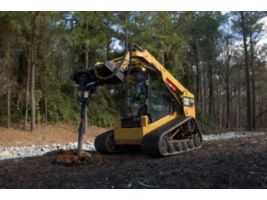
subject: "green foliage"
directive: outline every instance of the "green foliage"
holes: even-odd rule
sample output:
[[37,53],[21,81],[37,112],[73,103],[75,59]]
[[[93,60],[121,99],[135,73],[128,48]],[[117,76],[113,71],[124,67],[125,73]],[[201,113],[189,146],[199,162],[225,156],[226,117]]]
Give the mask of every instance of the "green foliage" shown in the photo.
[[11,118],[12,122],[19,123],[21,119],[21,111],[19,105],[20,104],[15,103],[17,104],[11,104]]
[[[77,122],[78,120],[78,113],[77,104],[75,101],[73,93],[74,91],[73,86],[68,85],[63,83],[62,87],[58,87],[55,85],[51,85],[50,90],[50,91],[47,97],[48,105],[48,120],[51,122],[58,122],[62,121],[69,122]],[[64,90],[67,88],[71,89],[68,91]]]
[[36,107],[35,105],[36,109],[36,121],[38,125],[41,124],[42,120],[41,122],[41,114],[40,103],[42,96],[42,92],[38,89],[36,89],[35,92],[35,97]]
[[111,127],[114,125],[115,113],[114,109],[115,105],[112,98],[108,94],[109,91],[105,88],[102,89],[97,93],[95,97],[92,98],[88,107],[88,119],[90,123],[90,124],[102,127]]
[[[38,124],[45,122],[46,103],[47,105],[47,121],[54,123],[63,121],[76,123],[79,119],[79,104],[77,100],[77,89],[69,77],[75,72],[86,68],[86,59],[88,63],[88,67],[92,66],[98,61],[104,61],[122,55],[128,44],[136,43],[149,51],[187,88],[196,95],[196,77],[199,77],[199,89],[198,116],[201,125],[206,132],[213,130],[218,126],[218,118],[223,118],[224,113],[219,113],[219,109],[213,109],[217,112],[214,117],[206,113],[212,102],[217,107],[224,109],[225,87],[222,74],[226,62],[221,58],[225,55],[224,41],[223,37],[233,31],[233,39],[240,34],[240,22],[238,13],[204,12],[136,12],[129,12],[0,12],[0,126],[6,125],[7,86],[6,81],[8,72],[10,74],[11,96],[11,119],[13,123],[21,123],[24,118],[26,106],[26,91],[28,60],[31,56],[33,18],[36,17],[36,74],[35,92],[36,120]],[[111,97],[108,88],[102,88],[95,97],[91,99],[88,109],[88,121],[93,125],[108,127],[113,126],[114,118],[116,114],[116,100]],[[230,86],[232,91],[231,103],[237,102],[236,91],[238,86],[240,90],[239,98],[243,100],[242,76],[243,52],[239,48],[234,54],[230,64],[234,63],[232,67],[237,66],[233,72],[232,77],[239,74],[242,80],[231,80]],[[266,65],[266,46],[255,50],[255,57],[258,91],[265,91],[266,83],[265,79]],[[255,46],[263,31],[263,25],[257,22],[267,14],[263,12],[245,12],[246,26],[249,32],[258,34],[252,34]],[[257,101],[262,102],[266,101],[266,94],[262,94],[257,97]],[[229,23],[229,15],[233,21],[233,28]],[[213,98],[209,98],[209,91],[214,92]],[[221,31],[226,24],[228,29]],[[208,88],[213,84],[212,91]],[[259,108],[263,112],[265,107]],[[29,121],[31,117],[29,109]]]
[[5,126],[6,124],[6,107],[4,103],[5,98],[4,100],[3,96],[0,95],[0,102],[2,102],[0,105],[0,126]]

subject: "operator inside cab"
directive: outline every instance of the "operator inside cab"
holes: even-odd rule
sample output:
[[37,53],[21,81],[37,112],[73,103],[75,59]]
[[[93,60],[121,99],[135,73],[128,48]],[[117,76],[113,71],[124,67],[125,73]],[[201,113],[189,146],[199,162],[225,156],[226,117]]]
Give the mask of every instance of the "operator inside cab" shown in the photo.
[[171,99],[172,97],[168,89],[156,71],[147,70],[143,70],[139,67],[140,68],[134,68],[130,71],[126,77],[126,81],[122,83],[122,94],[121,98],[122,100],[120,108],[121,112],[121,116],[122,126],[126,128],[135,127],[140,127],[140,120],[143,115],[147,115],[151,123],[163,117],[170,114],[172,111],[173,104]]
[[136,69],[133,69],[127,76],[127,81],[122,84],[122,96],[123,100],[122,104],[121,109],[122,118],[126,119],[129,118],[135,119],[139,118],[143,115],[147,114],[146,111],[147,111],[146,107],[147,91],[147,84],[146,86],[147,75],[140,70]]

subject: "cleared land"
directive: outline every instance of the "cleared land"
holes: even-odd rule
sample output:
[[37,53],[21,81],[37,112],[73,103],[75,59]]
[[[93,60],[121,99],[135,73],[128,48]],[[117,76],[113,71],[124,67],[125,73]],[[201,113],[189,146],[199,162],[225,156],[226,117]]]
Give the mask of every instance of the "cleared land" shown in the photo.
[[98,161],[83,165],[78,165],[66,166],[55,164],[54,160],[60,152],[54,152],[38,157],[26,158],[22,160],[8,160],[0,161],[0,188],[267,188],[267,136],[259,136],[257,137],[230,139],[205,142],[200,150],[165,158],[156,158],[145,155],[138,151],[128,153],[113,155],[100,155],[94,152],[93,155],[97,155]]
[[[66,124],[58,124],[56,125],[45,125],[37,128],[37,130],[33,133],[19,129],[10,128],[10,129],[0,127],[0,146],[4,147],[13,146],[28,146],[35,145],[50,144],[54,143],[63,144],[70,142],[76,142],[78,137],[77,132],[77,127]],[[91,140],[95,138],[95,136],[107,130],[106,128],[101,128],[90,126],[87,130],[87,132],[84,137],[84,140]]]

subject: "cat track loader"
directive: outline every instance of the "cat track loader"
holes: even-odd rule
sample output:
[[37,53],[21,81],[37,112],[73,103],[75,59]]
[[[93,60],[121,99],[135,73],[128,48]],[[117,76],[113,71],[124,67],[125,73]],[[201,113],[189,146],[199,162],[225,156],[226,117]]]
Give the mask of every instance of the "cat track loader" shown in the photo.
[[[74,74],[73,78],[80,87],[80,97],[86,102],[95,89],[102,85],[119,85],[120,103],[120,118],[116,120],[114,129],[106,132],[97,136],[94,143],[97,151],[101,153],[118,153],[122,147],[131,145],[136,146],[140,146],[145,153],[158,156],[169,156],[196,149],[202,146],[202,138],[196,118],[194,96],[163,66],[146,50],[144,50],[136,45],[132,45],[130,49],[124,56],[102,63],[98,63],[91,69]],[[82,123],[79,129],[82,130]],[[80,131],[81,135],[85,132]]]

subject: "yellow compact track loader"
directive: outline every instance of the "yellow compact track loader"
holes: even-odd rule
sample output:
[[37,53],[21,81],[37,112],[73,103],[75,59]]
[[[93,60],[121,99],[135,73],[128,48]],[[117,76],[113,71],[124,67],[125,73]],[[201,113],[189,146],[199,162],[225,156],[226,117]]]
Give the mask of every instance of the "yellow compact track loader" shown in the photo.
[[[121,98],[120,107],[120,117],[115,123],[114,129],[106,132],[96,137],[95,142],[96,150],[101,153],[115,153],[121,150],[119,149],[128,145],[141,146],[144,152],[151,155],[162,156],[168,156],[196,149],[200,147],[202,143],[202,137],[196,120],[194,96],[163,66],[147,51],[142,49],[136,45],[132,45],[129,51],[123,56],[104,63],[97,63],[92,69],[74,74],[73,78],[80,87],[80,99],[83,105],[88,102],[91,93],[95,91],[96,87],[103,85],[120,84],[120,94]],[[81,123],[79,136],[83,134],[83,124]],[[83,111],[80,117],[84,117]]]

